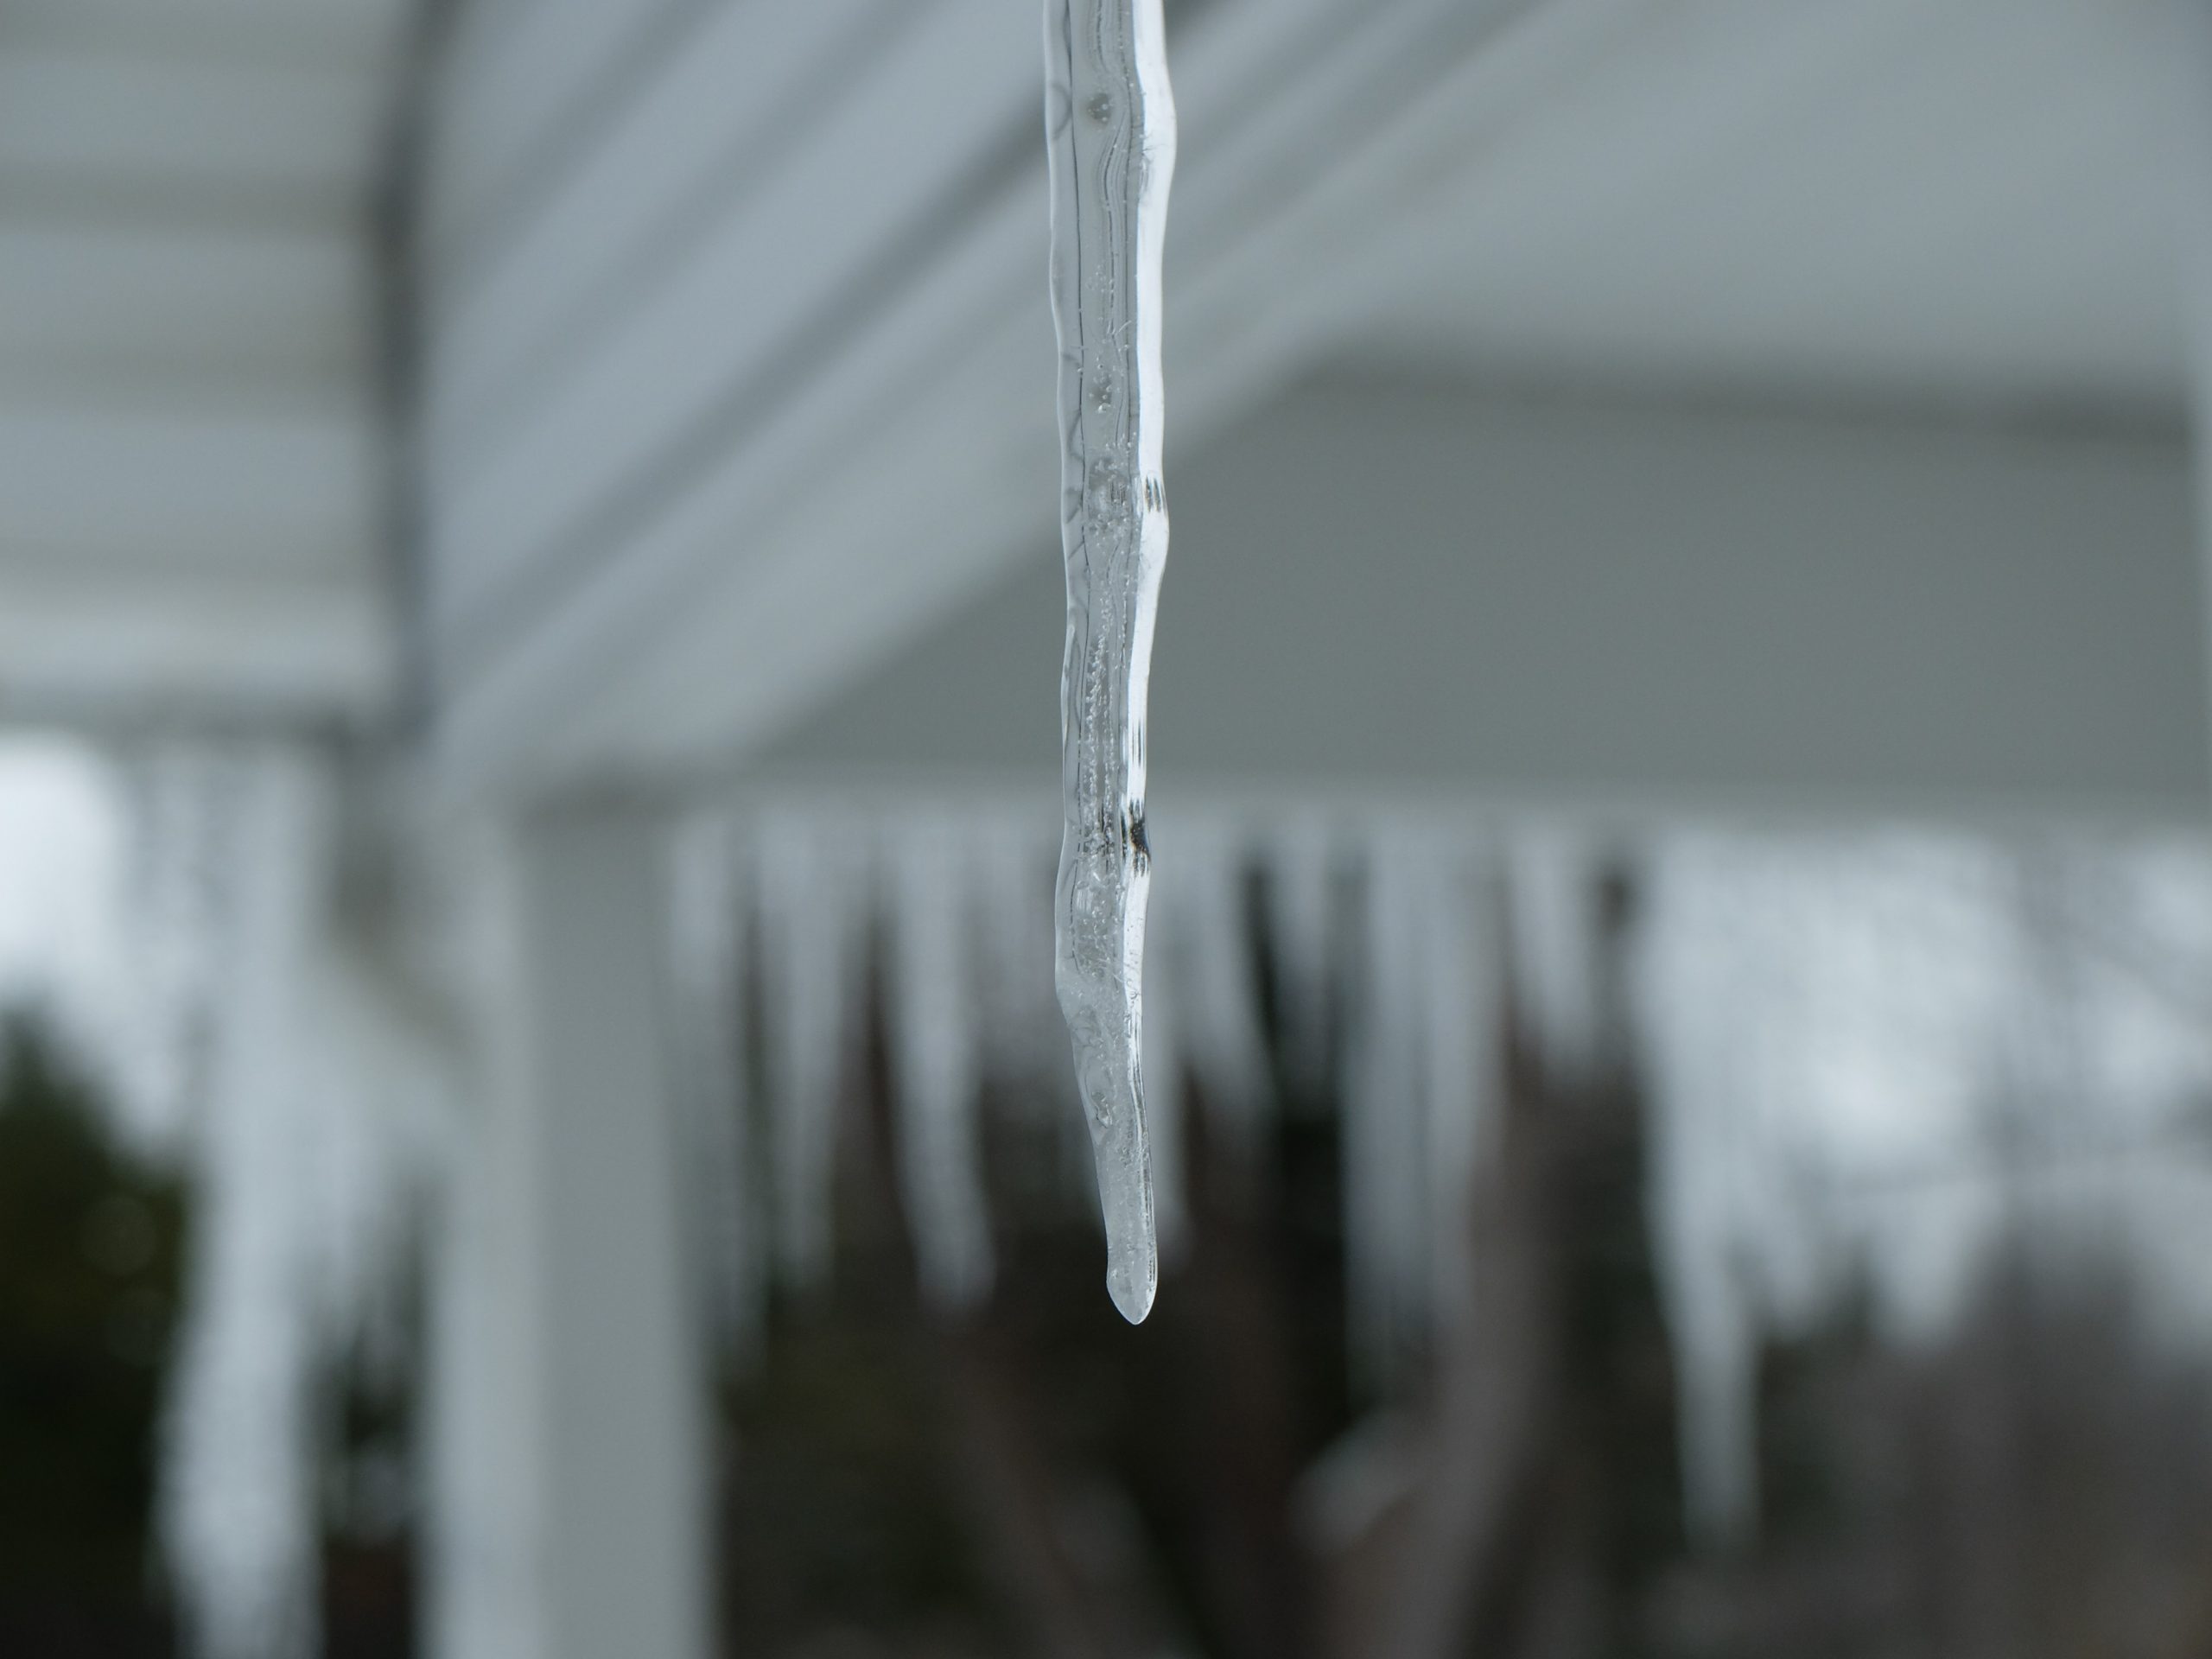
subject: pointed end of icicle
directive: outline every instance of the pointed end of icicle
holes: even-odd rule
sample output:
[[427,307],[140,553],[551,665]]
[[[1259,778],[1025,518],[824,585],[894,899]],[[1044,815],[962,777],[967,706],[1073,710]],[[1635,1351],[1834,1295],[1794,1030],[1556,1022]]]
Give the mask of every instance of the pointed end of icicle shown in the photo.
[[1152,1310],[1157,1293],[1158,1272],[1156,1255],[1148,1249],[1110,1252],[1107,1279],[1109,1294],[1117,1310],[1131,1325],[1142,1324]]

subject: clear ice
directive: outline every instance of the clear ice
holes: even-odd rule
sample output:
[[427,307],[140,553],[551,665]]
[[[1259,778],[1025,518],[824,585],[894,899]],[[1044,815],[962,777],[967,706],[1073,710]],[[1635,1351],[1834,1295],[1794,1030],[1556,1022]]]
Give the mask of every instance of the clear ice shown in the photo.
[[1068,627],[1062,680],[1064,833],[1056,897],[1056,988],[1072,1040],[1079,1090],[1091,1135],[1108,1249],[1108,1287],[1116,1307],[1133,1323],[1146,1318],[1157,1289],[1158,1258],[1141,1080],[1141,977],[1149,856],[1144,820],[1145,715],[1151,639],[1169,531],[1161,471],[1161,251],[1176,144],[1160,0],[1046,0],[1047,128],[1052,177],[1052,294],[1059,346],[1058,415],[1063,448],[1061,519],[1068,594]]

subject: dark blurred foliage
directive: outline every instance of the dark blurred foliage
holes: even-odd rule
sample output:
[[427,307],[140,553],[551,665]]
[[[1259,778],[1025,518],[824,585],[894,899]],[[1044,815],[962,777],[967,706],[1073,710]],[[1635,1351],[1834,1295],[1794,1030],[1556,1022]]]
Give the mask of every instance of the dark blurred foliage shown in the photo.
[[1509,1077],[1503,1126],[1471,1195],[1470,1293],[1389,1391],[1358,1386],[1346,1331],[1335,1105],[1279,1059],[1274,1110],[1190,1114],[1190,1237],[1146,1326],[1124,1326],[1104,1298],[1095,1217],[1070,1199],[1033,1116],[996,1099],[986,1116],[1001,1279],[987,1307],[959,1319],[921,1304],[898,1188],[880,1028],[848,1079],[835,1283],[775,1306],[762,1353],[728,1388],[721,1589],[728,1651],[796,1659],[2202,1659],[2212,1646],[2212,1370],[2154,1339],[2120,1274],[2097,1273],[2094,1251],[2025,1243],[1999,1262],[1955,1330],[1916,1347],[1882,1338],[1861,1295],[1818,1330],[1771,1344],[1763,1357],[1758,1435],[1764,1514],[1755,1544],[1702,1551],[1684,1534],[1674,1380],[1646,1216],[1648,1124],[1629,1055],[1624,979],[1633,889],[1611,880],[1602,1054],[1571,1077],[1548,1076],[1505,1007],[1470,1012],[1505,1029]]
[[177,1302],[185,1210],[179,1184],[127,1157],[102,1133],[90,1085],[38,1023],[19,1014],[0,1029],[0,1653],[35,1659],[122,1659],[169,1652],[168,1619],[161,1600],[150,1523],[162,1372]]

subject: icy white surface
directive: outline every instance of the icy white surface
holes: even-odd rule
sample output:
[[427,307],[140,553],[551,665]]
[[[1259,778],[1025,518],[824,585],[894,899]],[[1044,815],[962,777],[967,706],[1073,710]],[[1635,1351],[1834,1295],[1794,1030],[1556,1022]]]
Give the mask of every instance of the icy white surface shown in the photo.
[[1176,138],[1160,0],[1046,0],[1046,119],[1052,188],[1052,295],[1058,338],[1063,538],[1068,589],[1068,632],[1062,679],[1064,836],[1057,893],[1057,989],[1073,1042],[1077,1076],[1094,1144],[1107,1242],[1109,1292],[1125,1317],[1141,1322],[1157,1292],[1158,1262],[1143,1105],[1141,1010],[1148,851],[1145,820],[1145,707],[1154,621],[1168,534],[1162,470],[1161,255]]

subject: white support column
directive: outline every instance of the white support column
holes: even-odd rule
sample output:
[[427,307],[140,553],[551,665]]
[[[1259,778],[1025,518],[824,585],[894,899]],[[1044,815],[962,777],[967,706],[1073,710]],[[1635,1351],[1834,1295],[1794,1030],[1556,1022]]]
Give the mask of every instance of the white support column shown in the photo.
[[666,891],[661,825],[653,815],[620,806],[571,804],[533,813],[501,842],[474,884],[486,900],[485,1096],[444,1240],[435,1434],[441,1523],[431,1630],[438,1659],[704,1659],[709,1649],[706,1381],[683,1236],[677,1100],[665,1029]]

